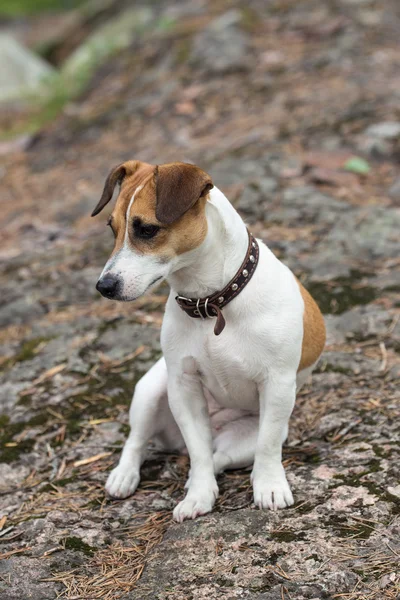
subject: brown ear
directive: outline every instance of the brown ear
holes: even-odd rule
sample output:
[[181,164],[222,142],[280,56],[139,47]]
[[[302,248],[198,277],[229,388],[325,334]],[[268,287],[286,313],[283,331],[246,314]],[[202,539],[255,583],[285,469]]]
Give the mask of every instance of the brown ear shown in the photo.
[[107,177],[102,194],[100,200],[91,215],[93,217],[100,213],[103,209],[110,201],[112,198],[116,184],[121,183],[124,178],[126,174],[126,168],[125,163],[123,163],[113,168]]
[[210,176],[202,170],[194,165],[178,162],[155,167],[156,201],[156,209],[155,213],[158,221],[164,224],[170,224],[176,221],[198,201],[200,197],[205,196],[213,186]]

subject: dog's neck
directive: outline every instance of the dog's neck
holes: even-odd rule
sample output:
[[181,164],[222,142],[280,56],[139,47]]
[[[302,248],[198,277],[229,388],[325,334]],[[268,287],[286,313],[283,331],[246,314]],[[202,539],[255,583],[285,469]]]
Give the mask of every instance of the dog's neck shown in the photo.
[[248,236],[246,227],[242,219],[221,191],[217,188],[213,188],[210,193],[210,198],[206,206],[206,213],[208,228],[206,237],[202,244],[196,249],[177,257],[171,273],[167,279],[170,286],[175,293],[189,298],[204,298],[224,288],[240,267],[246,254],[248,246]]

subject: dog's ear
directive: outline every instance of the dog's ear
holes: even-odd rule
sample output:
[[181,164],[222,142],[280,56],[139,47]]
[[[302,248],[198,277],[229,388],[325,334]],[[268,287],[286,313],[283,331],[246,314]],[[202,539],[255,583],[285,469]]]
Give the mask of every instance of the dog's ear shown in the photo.
[[100,199],[97,205],[93,211],[91,215],[93,217],[100,213],[103,209],[111,200],[114,192],[115,187],[117,183],[121,184],[126,174],[126,167],[125,162],[113,168],[107,177],[105,182],[103,191]]
[[179,162],[162,165],[156,167],[154,176],[156,189],[156,209],[155,214],[159,222],[168,225],[176,221],[193,206],[200,198],[205,196],[213,187],[210,176],[202,170],[194,165]]
[[121,185],[125,177],[133,175],[140,178],[141,176],[150,172],[155,168],[151,165],[138,160],[129,160],[113,168],[107,177],[100,200],[91,215],[93,217],[100,213],[103,209],[111,200],[117,183]]

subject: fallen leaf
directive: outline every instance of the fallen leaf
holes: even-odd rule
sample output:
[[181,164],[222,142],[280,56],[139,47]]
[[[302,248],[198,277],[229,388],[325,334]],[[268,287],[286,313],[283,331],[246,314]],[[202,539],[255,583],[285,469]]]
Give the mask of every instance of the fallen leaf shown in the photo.
[[370,169],[368,162],[363,159],[359,157],[353,157],[346,161],[343,167],[346,171],[350,171],[354,173],[359,174],[365,175],[365,174],[369,173]]

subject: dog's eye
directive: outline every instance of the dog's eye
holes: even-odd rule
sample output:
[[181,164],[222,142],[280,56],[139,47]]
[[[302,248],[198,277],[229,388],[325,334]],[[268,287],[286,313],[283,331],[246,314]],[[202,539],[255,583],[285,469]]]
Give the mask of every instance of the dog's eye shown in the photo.
[[160,229],[160,227],[156,225],[148,224],[144,224],[138,219],[134,221],[133,225],[135,236],[145,239],[151,239],[157,234]]

